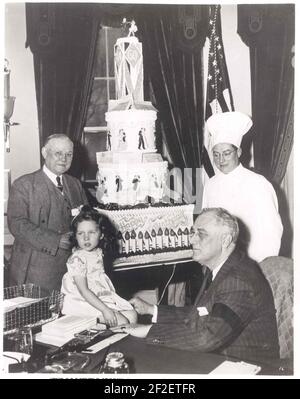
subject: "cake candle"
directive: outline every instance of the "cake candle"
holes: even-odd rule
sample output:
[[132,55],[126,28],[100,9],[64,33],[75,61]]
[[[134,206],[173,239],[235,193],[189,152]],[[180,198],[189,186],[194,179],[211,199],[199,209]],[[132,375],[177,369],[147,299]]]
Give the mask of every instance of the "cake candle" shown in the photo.
[[138,234],[138,251],[143,251],[143,233],[140,231]]
[[181,228],[179,228],[177,232],[177,234],[179,246],[183,246],[183,239],[182,235],[183,235]]
[[130,236],[130,252],[136,252],[137,247],[136,236],[137,236],[134,230],[132,230]]
[[192,234],[193,234],[193,225],[190,229],[188,236],[188,246],[191,246],[191,242],[190,242]]
[[161,228],[159,228],[157,235],[157,249],[162,249],[163,247],[163,232]]
[[145,250],[148,251],[149,251],[151,246],[150,243],[151,237],[148,231],[146,231],[145,234]]
[[153,228],[151,232],[152,240],[152,248],[157,249],[157,237],[156,233],[154,229]]
[[178,246],[178,244],[176,234],[174,230],[172,228],[170,231],[170,243],[172,248],[174,248]]
[[127,255],[130,251],[130,233],[127,231],[126,230],[125,237],[125,252]]
[[186,247],[189,245],[189,241],[188,237],[189,235],[189,231],[187,227],[186,227],[183,232],[183,236],[182,234],[183,240],[183,246],[187,246]]
[[123,239],[121,231],[119,231],[117,235],[118,247],[118,251],[121,255],[123,252]]
[[163,238],[163,248],[168,248],[169,246],[169,229],[167,228],[165,228]]

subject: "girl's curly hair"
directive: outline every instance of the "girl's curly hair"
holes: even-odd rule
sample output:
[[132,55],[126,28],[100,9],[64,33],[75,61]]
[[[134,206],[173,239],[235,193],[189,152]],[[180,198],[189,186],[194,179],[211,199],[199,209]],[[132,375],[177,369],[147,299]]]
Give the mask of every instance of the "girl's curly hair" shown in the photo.
[[71,242],[72,242],[73,246],[78,247],[78,243],[76,238],[76,234],[79,223],[83,221],[94,221],[97,225],[102,235],[101,239],[99,241],[98,247],[104,250],[106,250],[111,240],[110,234],[108,230],[107,222],[107,218],[103,215],[102,215],[97,211],[88,205],[84,205],[81,209],[79,213],[73,220],[71,224],[71,228],[72,234],[70,238]]

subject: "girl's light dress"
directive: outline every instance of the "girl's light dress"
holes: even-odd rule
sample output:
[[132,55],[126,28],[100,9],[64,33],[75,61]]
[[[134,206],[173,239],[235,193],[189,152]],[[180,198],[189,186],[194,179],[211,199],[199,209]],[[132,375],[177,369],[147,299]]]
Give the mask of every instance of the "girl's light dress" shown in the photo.
[[96,248],[95,250],[89,251],[82,249],[76,249],[67,261],[67,266],[68,272],[63,276],[61,292],[65,294],[63,304],[62,313],[65,315],[69,315],[90,316],[94,315],[98,317],[102,315],[101,311],[88,303],[81,295],[74,281],[74,276],[83,276],[87,278],[88,288],[109,308],[116,311],[129,310],[133,309],[132,305],[126,300],[118,295],[110,279],[104,271],[103,258],[103,254],[101,248]]

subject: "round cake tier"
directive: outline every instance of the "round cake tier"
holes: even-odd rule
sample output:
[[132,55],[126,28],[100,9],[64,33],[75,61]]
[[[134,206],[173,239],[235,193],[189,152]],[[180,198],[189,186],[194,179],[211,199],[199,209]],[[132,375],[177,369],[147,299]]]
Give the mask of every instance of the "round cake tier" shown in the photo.
[[156,112],[151,110],[141,110],[132,109],[124,111],[114,111],[106,112],[105,116],[106,118],[108,129],[108,138],[107,149],[113,151],[125,151],[129,152],[144,151],[156,151],[155,138],[155,130]]
[[159,202],[163,197],[166,184],[167,161],[161,162],[135,163],[98,163],[99,170],[97,176],[98,186],[96,196],[98,201],[105,204],[110,203],[116,203],[122,205],[134,205],[141,202],[145,202],[147,196],[152,198],[155,202]]

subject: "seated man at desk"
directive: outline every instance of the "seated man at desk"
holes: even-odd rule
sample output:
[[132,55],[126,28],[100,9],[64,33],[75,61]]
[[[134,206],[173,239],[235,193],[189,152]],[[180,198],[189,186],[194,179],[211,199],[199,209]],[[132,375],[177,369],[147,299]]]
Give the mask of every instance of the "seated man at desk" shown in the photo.
[[[239,232],[237,220],[223,208],[208,208],[201,211],[194,224],[192,237],[193,257],[196,262],[208,268],[205,278],[194,305],[181,308],[170,306],[158,306],[149,304],[139,298],[134,298],[130,301],[139,314],[152,314],[152,324],[147,325],[123,326],[121,330],[137,337],[146,338],[146,343],[185,350],[217,353],[245,360],[260,361],[279,357],[278,334],[275,313],[274,302],[271,289],[257,264],[237,249],[236,244]],[[208,279],[213,280],[208,288]]]

